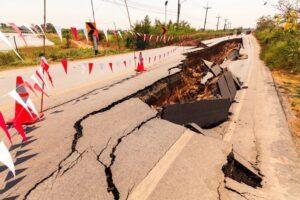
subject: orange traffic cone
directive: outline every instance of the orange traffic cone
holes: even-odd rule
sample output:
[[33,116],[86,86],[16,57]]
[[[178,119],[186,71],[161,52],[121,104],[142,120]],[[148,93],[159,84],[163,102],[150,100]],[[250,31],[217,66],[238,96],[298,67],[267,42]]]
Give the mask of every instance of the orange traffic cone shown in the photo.
[[[14,124],[17,122],[22,124],[23,125],[30,125],[35,123],[41,119],[43,118],[44,114],[42,113],[38,114],[40,115],[38,116],[33,112],[31,108],[28,108],[28,111],[19,103],[16,101],[15,106],[15,115],[14,119],[9,121],[7,124]],[[27,104],[27,102],[29,99],[29,94],[24,86],[24,82],[22,77],[20,76],[19,75],[16,79],[16,90],[19,95],[22,99],[25,104]]]
[[136,70],[137,72],[141,72],[146,71],[145,68],[144,63],[144,59],[142,55],[142,52],[140,52],[139,56],[139,60],[138,65]]

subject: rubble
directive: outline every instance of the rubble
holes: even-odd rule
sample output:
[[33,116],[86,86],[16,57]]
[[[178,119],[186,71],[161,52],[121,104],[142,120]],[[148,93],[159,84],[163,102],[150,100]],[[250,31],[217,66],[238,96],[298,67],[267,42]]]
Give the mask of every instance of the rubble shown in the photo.
[[230,106],[234,100],[237,90],[241,88],[241,82],[231,72],[226,69],[223,69],[220,64],[225,60],[230,52],[234,49],[240,49],[242,45],[242,39],[232,39],[227,41],[219,43],[203,50],[197,50],[186,54],[187,57],[178,68],[182,70],[177,73],[172,75],[149,87],[149,89],[140,94],[138,97],[149,105],[160,111],[162,118],[181,125],[185,125],[190,123],[194,123],[203,128],[214,126],[227,120]]

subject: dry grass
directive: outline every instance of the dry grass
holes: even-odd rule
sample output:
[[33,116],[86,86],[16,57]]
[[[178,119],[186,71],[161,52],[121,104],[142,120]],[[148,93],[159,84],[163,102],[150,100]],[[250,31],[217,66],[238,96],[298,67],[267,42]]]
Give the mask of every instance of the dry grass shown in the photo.
[[296,139],[296,143],[299,150],[300,150],[300,74],[291,74],[284,71],[273,71],[272,73],[274,78],[280,89],[280,92],[284,93],[286,95],[289,102],[291,106],[292,114],[293,116],[290,118],[289,123],[292,129],[292,131]]

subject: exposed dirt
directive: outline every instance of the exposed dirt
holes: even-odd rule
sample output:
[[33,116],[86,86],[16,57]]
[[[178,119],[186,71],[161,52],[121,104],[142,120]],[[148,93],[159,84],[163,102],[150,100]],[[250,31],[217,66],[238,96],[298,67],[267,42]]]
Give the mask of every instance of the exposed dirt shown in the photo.
[[208,66],[204,63],[203,59],[216,63],[222,63],[226,58],[229,52],[241,46],[241,40],[234,39],[208,48],[190,53],[187,54],[187,59],[183,61],[183,64],[177,67],[182,69],[182,71],[178,73],[167,78],[165,81],[152,86],[149,91],[140,97],[143,101],[154,107],[158,109],[163,107],[167,105],[179,103],[186,103],[193,102],[206,99],[217,99],[221,98],[220,92],[217,85],[218,77],[213,77],[208,79],[206,83],[202,84],[201,81],[208,73],[210,71]]
[[291,130],[294,136],[296,145],[299,153],[300,155],[300,74],[291,74],[287,72],[281,71],[273,71],[272,74],[275,80],[277,87],[277,89],[281,97],[281,100],[284,101],[288,102],[288,104],[285,104],[285,102],[281,102],[285,110]]
[[200,39],[193,39],[195,40],[190,40],[179,43],[178,45],[184,46],[188,46],[197,47],[207,48],[208,46],[203,43],[202,42]]

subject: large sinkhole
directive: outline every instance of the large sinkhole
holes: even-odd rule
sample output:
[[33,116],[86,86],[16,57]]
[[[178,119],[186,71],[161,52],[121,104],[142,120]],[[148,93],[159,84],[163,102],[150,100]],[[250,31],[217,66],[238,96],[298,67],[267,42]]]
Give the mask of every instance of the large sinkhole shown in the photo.
[[[169,70],[178,70],[177,72],[157,82],[138,95],[139,98],[150,106],[158,110],[161,114],[161,118],[165,119],[180,125],[186,125],[194,123],[203,128],[209,128],[217,125],[227,120],[230,106],[235,96],[239,84],[236,78],[228,71],[220,67],[218,63],[221,63],[232,54],[233,50],[238,50],[242,47],[242,39],[232,39],[201,50],[197,50],[187,54],[187,58],[178,66]],[[210,65],[205,60],[210,61]]]

